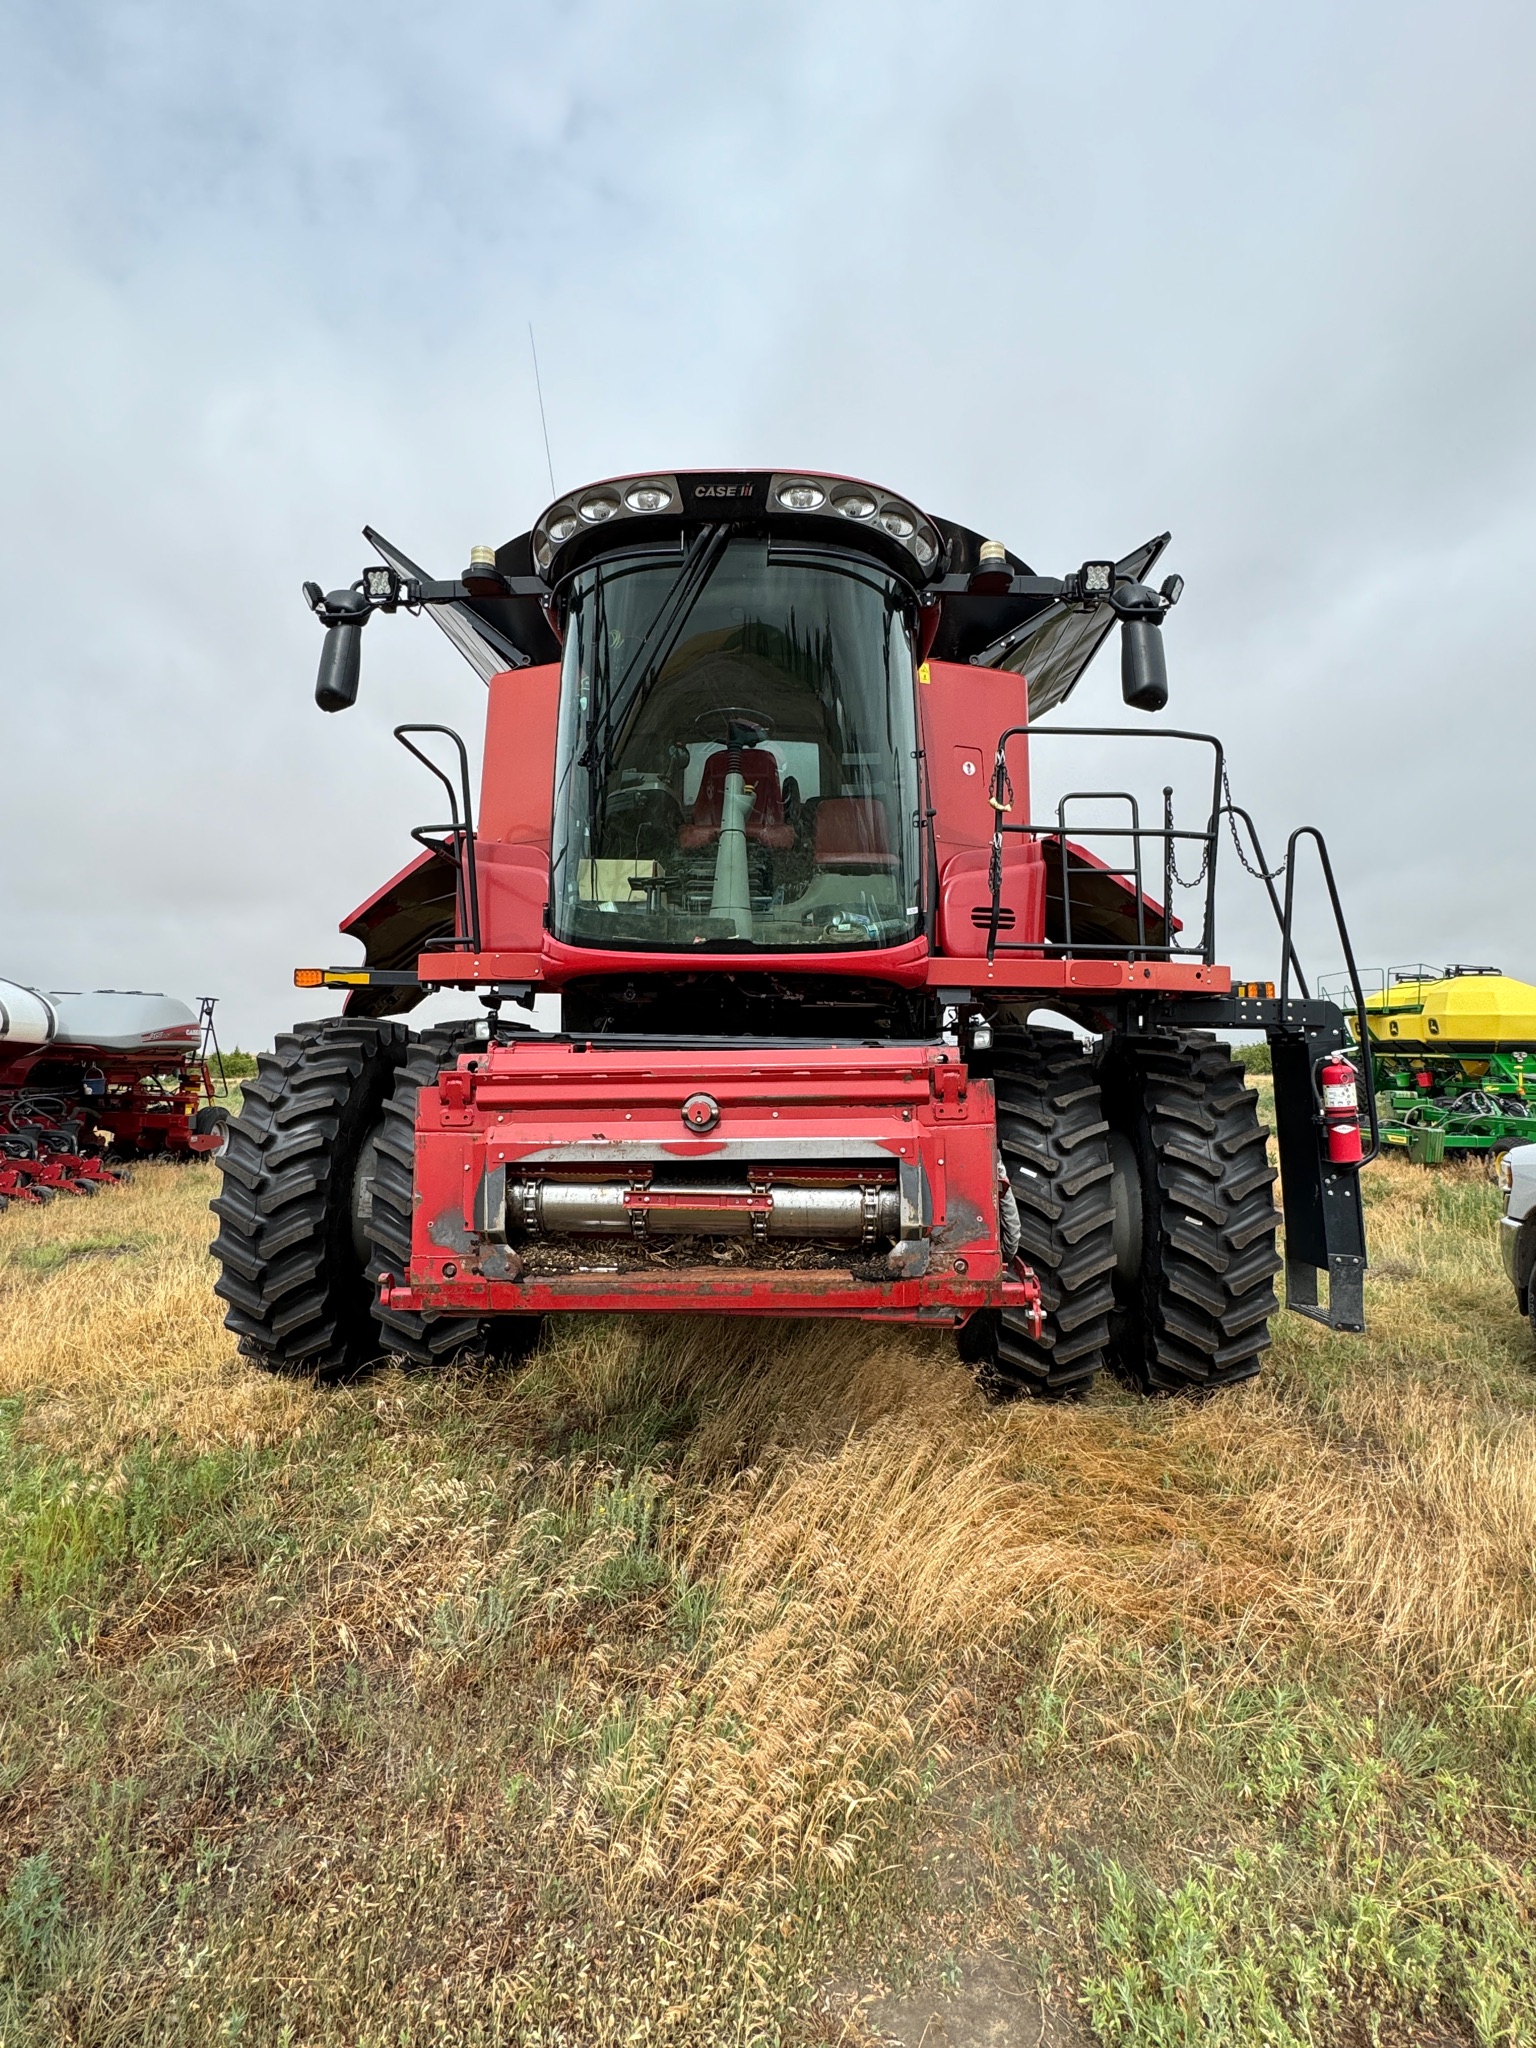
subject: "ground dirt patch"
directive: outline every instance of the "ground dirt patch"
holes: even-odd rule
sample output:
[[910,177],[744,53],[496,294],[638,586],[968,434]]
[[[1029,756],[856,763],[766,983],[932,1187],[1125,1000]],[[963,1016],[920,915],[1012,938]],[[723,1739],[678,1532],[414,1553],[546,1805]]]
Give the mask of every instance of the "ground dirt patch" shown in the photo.
[[1494,1253],[1495,1194],[1473,1170],[1384,1163],[1366,1173],[1374,1264],[1365,1341],[1282,1316],[1265,1378],[1213,1403],[1140,1402],[1111,1382],[1077,1405],[988,1407],[944,1338],[866,1327],[569,1319],[523,1369],[376,1375],[326,1393],[249,1370],[220,1326],[206,1256],[211,1169],[145,1167],[129,1189],[0,1220],[0,2041],[6,2045],[809,2042],[1536,2043],[1536,1701],[1536,1358]]

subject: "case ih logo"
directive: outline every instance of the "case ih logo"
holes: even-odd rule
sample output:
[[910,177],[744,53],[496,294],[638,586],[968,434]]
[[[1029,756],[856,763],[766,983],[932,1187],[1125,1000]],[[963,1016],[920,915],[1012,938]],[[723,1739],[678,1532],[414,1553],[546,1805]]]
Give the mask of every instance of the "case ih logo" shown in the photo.
[[750,482],[734,483],[708,483],[696,485],[693,493],[696,498],[713,499],[748,499],[755,494],[756,486]]

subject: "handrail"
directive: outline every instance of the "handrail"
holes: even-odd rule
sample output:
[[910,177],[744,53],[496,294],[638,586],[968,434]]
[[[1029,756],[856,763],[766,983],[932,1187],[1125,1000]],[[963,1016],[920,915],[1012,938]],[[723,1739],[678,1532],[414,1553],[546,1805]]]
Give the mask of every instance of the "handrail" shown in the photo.
[[1374,1052],[1366,1017],[1363,990],[1325,841],[1316,826],[1302,826],[1293,831],[1287,843],[1285,870],[1286,878],[1282,925],[1282,964],[1279,997],[1282,1006],[1288,999],[1291,962],[1295,955],[1292,933],[1297,844],[1306,837],[1316,846],[1356,1006],[1357,1039],[1364,1058],[1364,1081],[1372,1142],[1358,1163],[1362,1166],[1377,1158],[1381,1150],[1380,1125],[1376,1098]]
[[[1093,837],[1131,840],[1131,868],[1105,870],[1133,883],[1137,938],[1130,951],[1138,956],[1197,957],[1213,965],[1215,944],[1214,905],[1218,828],[1224,779],[1224,749],[1215,735],[1178,729],[1151,731],[1144,729],[1052,726],[1017,725],[1004,730],[997,743],[990,797],[994,821],[989,877],[991,900],[986,958],[995,959],[1001,916],[1003,834],[1037,837],[1055,832],[1061,867],[1066,943],[1041,942],[1004,950],[1023,950],[1040,957],[1125,955],[1125,944],[1078,944],[1072,937],[1071,875],[1066,825],[1066,806],[1078,800],[1127,801],[1133,822],[1128,826],[1093,825],[1084,829]],[[1065,793],[1058,802],[1056,819],[1005,823],[1003,814],[1012,807],[1013,787],[1007,764],[1007,744],[1020,736],[1033,740],[1056,735],[1096,739],[1180,740],[1211,747],[1213,754],[1212,809],[1205,830],[1175,829],[1171,823],[1171,791],[1165,787],[1165,822],[1162,828],[1142,825],[1137,801],[1130,791],[1077,791]],[[1173,846],[1179,839],[1193,842],[1203,849],[1202,865],[1194,886],[1205,885],[1204,915],[1198,944],[1178,945],[1173,939],[1173,916],[1168,883],[1174,877]],[[1147,942],[1142,840],[1162,842],[1165,889],[1163,906],[1165,942],[1157,947]]]
[[[414,828],[410,836],[435,853],[451,860],[454,866],[459,930],[477,954],[481,949],[480,912],[468,756],[463,740],[452,728],[433,723],[407,723],[394,728],[394,738],[442,783],[448,795],[452,823],[446,826],[427,825]],[[452,781],[444,770],[406,736],[412,734],[439,734],[450,739],[457,750],[460,772],[460,792],[456,794]],[[435,831],[448,834],[458,850],[450,853],[448,846],[427,836]],[[460,817],[459,793],[462,797],[463,813]]]
[[[1283,943],[1294,966],[1303,999],[1309,999],[1310,992],[1294,944],[1289,941],[1281,901],[1274,887],[1275,875],[1286,871],[1286,865],[1273,871],[1269,869],[1254,822],[1246,809],[1229,801],[1222,808],[1229,819],[1241,818],[1247,827],[1258,864],[1257,877],[1265,886]],[[1241,860],[1243,856],[1234,831],[1234,842]]]

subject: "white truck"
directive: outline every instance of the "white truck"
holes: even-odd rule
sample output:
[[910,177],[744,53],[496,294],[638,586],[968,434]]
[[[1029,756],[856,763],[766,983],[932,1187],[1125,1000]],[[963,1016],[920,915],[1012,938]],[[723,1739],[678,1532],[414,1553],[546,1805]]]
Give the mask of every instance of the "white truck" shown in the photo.
[[1499,1181],[1505,1197],[1505,1211],[1500,1228],[1501,1252],[1522,1312],[1529,1316],[1533,1332],[1536,1336],[1536,1144],[1525,1144],[1506,1151],[1499,1160]]

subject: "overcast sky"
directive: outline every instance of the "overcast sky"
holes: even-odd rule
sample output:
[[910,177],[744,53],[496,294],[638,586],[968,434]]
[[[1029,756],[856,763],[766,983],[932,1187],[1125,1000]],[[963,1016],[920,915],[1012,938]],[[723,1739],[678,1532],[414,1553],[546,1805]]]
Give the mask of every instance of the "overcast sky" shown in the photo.
[[[261,1041],[307,1008],[290,985],[293,964],[352,957],[336,920],[406,859],[426,791],[389,729],[413,715],[479,729],[483,687],[427,620],[373,622],[358,709],[325,719],[311,701],[318,637],[298,584],[356,577],[370,520],[440,575],[527,527],[549,495],[527,340],[536,327],[558,485],[654,465],[798,464],[871,476],[1059,571],[1170,526],[1188,594],[1168,627],[1173,719],[1226,737],[1235,789],[1274,842],[1304,819],[1329,833],[1363,961],[1482,959],[1536,980],[1531,848],[1536,269],[1536,9],[1518,4],[1195,5],[701,4],[678,0],[444,7],[6,1],[0,91],[0,690],[0,976],[55,988],[103,985],[221,996],[226,1040]],[[1222,956],[1252,975],[1275,971],[1260,896],[1225,890]],[[1112,656],[1070,700],[1073,721],[1123,721]]]

